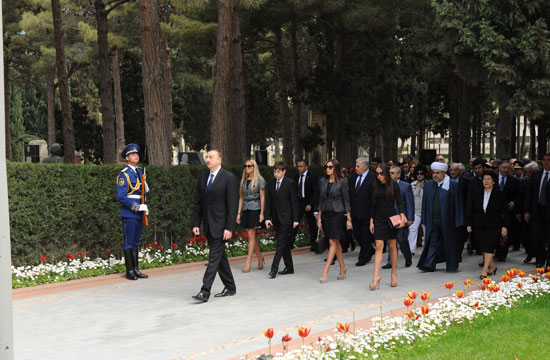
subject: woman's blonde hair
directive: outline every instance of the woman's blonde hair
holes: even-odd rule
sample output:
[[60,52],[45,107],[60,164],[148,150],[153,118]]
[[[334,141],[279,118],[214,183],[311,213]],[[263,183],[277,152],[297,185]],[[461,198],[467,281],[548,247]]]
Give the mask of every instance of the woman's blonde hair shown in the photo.
[[[256,187],[260,178],[264,180],[259,171],[258,166],[255,160],[251,159],[249,159],[244,162],[250,162],[253,166],[253,177],[250,184],[250,188],[252,189]],[[248,179],[247,178],[246,169],[243,169],[242,180],[241,178],[240,189],[240,195],[242,196],[243,194],[242,190],[244,182]]]

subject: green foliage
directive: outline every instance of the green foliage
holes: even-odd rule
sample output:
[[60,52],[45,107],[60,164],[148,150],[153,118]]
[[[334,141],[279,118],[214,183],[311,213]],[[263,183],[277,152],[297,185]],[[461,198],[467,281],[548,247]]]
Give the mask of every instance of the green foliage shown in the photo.
[[[53,165],[22,163],[9,163],[7,167],[8,177],[12,254],[14,265],[37,264],[42,254],[49,259],[63,260],[66,253],[73,253],[89,251],[91,257],[99,256],[105,248],[120,256],[123,240],[122,230],[119,212],[120,207],[116,197],[116,177],[123,166],[117,165]],[[147,200],[150,210],[150,226],[143,229],[142,244],[156,241],[167,249],[172,242],[183,243],[191,235],[191,226],[196,177],[207,168],[199,166],[180,166],[164,167],[148,166],[147,177],[151,190]],[[270,180],[273,176],[272,167],[262,166],[261,171],[266,180]],[[225,167],[231,171],[240,179],[243,171],[241,166]],[[295,179],[297,174],[295,167],[287,170],[288,176]],[[321,168],[312,170],[319,174]]]

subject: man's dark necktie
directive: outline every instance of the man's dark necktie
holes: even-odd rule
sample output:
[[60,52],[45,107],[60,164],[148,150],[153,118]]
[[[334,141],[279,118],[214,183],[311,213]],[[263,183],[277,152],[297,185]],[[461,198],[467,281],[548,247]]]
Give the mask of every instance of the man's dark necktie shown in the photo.
[[543,180],[541,190],[540,188],[539,200],[539,204],[544,205],[546,204],[546,188],[548,181],[548,173],[549,172],[545,171],[545,175]]
[[210,178],[208,183],[207,186],[207,192],[209,191],[212,185],[214,178],[214,174],[210,174]]
[[500,186],[500,190],[502,191],[504,190],[505,182],[505,178],[503,177],[501,177]]
[[278,180],[276,184],[276,191],[279,191],[280,185],[280,180]]
[[303,193],[304,193],[303,188],[303,179],[304,175],[303,173],[300,177],[299,185],[300,193],[300,198],[304,198]]
[[358,192],[361,185],[362,175],[359,175],[358,181],[357,181],[355,190],[357,191],[355,192]]

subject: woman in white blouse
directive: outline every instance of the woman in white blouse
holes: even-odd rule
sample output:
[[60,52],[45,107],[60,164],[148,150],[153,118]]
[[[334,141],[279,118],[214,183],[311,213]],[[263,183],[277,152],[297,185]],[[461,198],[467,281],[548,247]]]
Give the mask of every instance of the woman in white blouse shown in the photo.
[[[424,165],[418,164],[415,168],[413,176],[416,180],[414,180],[411,184],[414,199],[415,215],[413,224],[409,226],[409,231],[408,240],[411,252],[414,254],[416,250],[419,225],[420,227],[422,208],[422,201],[427,169]],[[426,226],[422,225],[424,232],[425,234],[425,227]]]

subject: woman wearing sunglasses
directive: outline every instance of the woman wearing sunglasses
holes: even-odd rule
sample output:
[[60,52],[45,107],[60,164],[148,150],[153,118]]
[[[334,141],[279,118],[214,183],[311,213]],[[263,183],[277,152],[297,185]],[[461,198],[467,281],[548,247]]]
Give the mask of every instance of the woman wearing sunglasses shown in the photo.
[[246,229],[249,243],[248,250],[248,255],[245,266],[242,270],[243,274],[250,272],[251,264],[253,253],[255,250],[258,260],[258,270],[263,269],[264,262],[264,258],[261,253],[259,244],[256,238],[256,232],[261,223],[264,219],[265,197],[265,191],[266,183],[259,171],[257,164],[254,160],[247,160],[245,163],[242,177],[240,185],[240,195],[237,219],[237,223]]
[[[390,178],[390,167],[383,163],[377,167],[375,173],[376,177],[373,188],[373,199],[372,212],[370,224],[370,231],[374,234],[376,249],[375,251],[373,281],[369,286],[371,290],[375,290],[379,287],[380,279],[380,266],[382,261],[383,253],[384,241],[387,241],[389,246],[392,267],[391,278],[391,287],[397,286],[397,275],[396,271],[397,257],[397,250],[396,246],[397,230],[404,227],[407,221],[401,201],[399,185]],[[399,223],[395,227],[391,225],[390,217],[397,215],[400,215]]]
[[331,159],[325,163],[325,177],[321,178],[319,182],[319,207],[318,225],[329,239],[329,248],[326,265],[323,272],[320,282],[323,283],[327,282],[328,273],[334,256],[336,256],[340,266],[340,272],[336,279],[341,280],[345,279],[347,268],[344,261],[340,239],[345,238],[344,227],[344,222],[347,230],[351,229],[352,225],[350,212],[349,189],[347,180],[342,177],[341,165],[337,160]]

